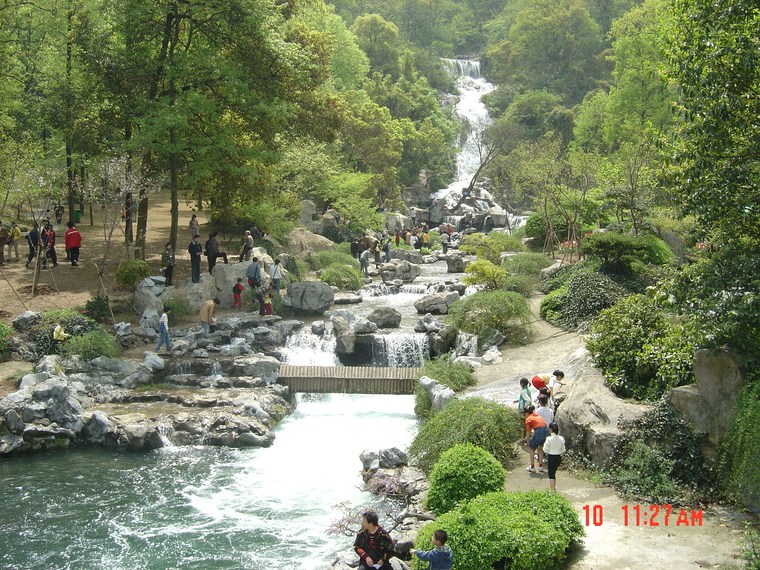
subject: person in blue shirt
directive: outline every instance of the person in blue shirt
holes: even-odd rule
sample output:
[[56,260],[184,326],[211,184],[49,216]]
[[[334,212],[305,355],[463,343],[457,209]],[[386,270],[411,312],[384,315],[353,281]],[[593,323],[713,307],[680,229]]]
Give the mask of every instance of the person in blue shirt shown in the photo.
[[430,570],[451,570],[453,565],[453,553],[450,547],[446,543],[448,537],[445,530],[439,529],[434,531],[432,538],[433,549],[428,551],[410,550],[410,553],[416,556],[420,560],[429,562],[429,566]]

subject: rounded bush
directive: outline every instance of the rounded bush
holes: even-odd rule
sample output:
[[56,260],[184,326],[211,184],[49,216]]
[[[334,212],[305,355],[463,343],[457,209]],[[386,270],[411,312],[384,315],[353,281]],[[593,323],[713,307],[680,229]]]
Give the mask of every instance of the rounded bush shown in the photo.
[[462,281],[467,285],[477,285],[481,286],[487,290],[493,290],[502,289],[506,283],[507,275],[504,269],[485,259],[479,259],[474,262],[467,265],[465,272],[466,274]]
[[504,290],[517,293],[526,298],[531,296],[535,288],[535,279],[525,275],[513,275],[506,278],[503,287]]
[[487,235],[481,233],[477,233],[466,235],[458,250],[475,255],[479,258],[487,260],[495,264],[499,263],[502,252],[520,252],[526,250],[520,239],[502,232],[493,232]]
[[[448,533],[448,543],[455,552],[453,570],[468,570],[493,568],[495,564],[514,570],[540,570],[559,567],[569,547],[585,534],[577,514],[571,503],[559,494],[539,491],[505,493],[501,490],[479,496],[438,517],[435,521],[422,527],[415,541],[415,548],[428,549],[434,529],[442,528]],[[426,570],[428,564],[419,560],[413,560],[413,570]]]
[[427,506],[438,514],[442,514],[449,511],[462,501],[471,499],[488,492],[497,491],[503,488],[506,478],[506,472],[502,465],[487,451],[475,445],[467,443],[456,445],[444,452],[434,466],[430,476],[430,486],[427,497]]
[[169,322],[171,327],[172,326],[189,321],[189,317],[194,316],[194,313],[186,301],[179,299],[172,299],[164,302],[164,307],[172,308],[169,314]]
[[100,295],[93,297],[85,303],[84,314],[93,319],[100,322],[106,322],[111,316],[111,312],[109,306],[109,298],[105,295]]
[[449,309],[449,316],[454,325],[462,331],[477,335],[481,341],[490,337],[497,333],[501,334],[506,341],[523,341],[529,332],[529,324],[533,318],[527,300],[517,293],[509,291],[488,291],[477,293],[456,301]]
[[502,268],[509,273],[517,275],[531,276],[536,277],[540,276],[542,270],[552,265],[553,261],[548,257],[541,253],[519,253],[512,256],[506,257],[502,263]]
[[336,251],[321,251],[319,252],[314,252],[307,257],[307,262],[313,271],[314,270],[325,269],[332,265],[345,265],[359,269],[359,261],[353,257],[348,253],[343,253]]
[[515,410],[507,408],[499,404],[479,398],[468,398],[464,400],[453,399],[441,410],[424,423],[410,446],[409,454],[413,462],[428,474],[443,452],[457,444],[468,443],[479,446],[493,455],[499,462],[504,463],[511,457],[514,443],[520,438],[523,432],[523,422]]
[[127,289],[134,289],[140,282],[151,274],[151,269],[149,265],[146,261],[139,259],[134,260],[127,260],[123,261],[117,270],[115,276],[116,283],[121,287]]
[[566,286],[572,277],[581,272],[589,273],[594,271],[593,265],[587,262],[581,262],[574,264],[565,264],[547,274],[543,275],[540,280],[538,289],[546,293],[550,293],[555,290]]
[[571,278],[567,286],[567,293],[561,311],[561,320],[564,327],[575,328],[593,319],[601,311],[612,306],[626,295],[626,291],[608,277],[598,273],[580,273]]
[[80,336],[74,336],[63,342],[60,348],[60,353],[65,356],[79,355],[82,360],[88,361],[98,357],[103,356],[115,358],[121,355],[122,350],[114,337],[102,330],[92,330]]
[[562,326],[562,308],[565,304],[567,293],[567,286],[554,290],[549,293],[542,299],[539,312],[541,317],[548,322],[558,326]]
[[336,263],[327,267],[320,276],[320,280],[341,290],[350,290],[355,291],[362,287],[364,276],[360,271],[350,265],[340,264]]

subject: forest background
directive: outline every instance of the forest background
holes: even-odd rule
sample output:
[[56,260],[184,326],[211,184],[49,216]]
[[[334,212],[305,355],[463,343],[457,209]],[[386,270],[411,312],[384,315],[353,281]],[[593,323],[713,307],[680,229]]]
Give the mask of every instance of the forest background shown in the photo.
[[254,224],[284,238],[299,218],[302,198],[337,209],[349,233],[382,228],[381,210],[403,209],[402,189],[421,180],[432,192],[447,185],[454,175],[456,142],[463,129],[454,117],[451,96],[455,86],[439,58],[478,58],[484,75],[498,88],[485,99],[494,121],[480,140],[484,166],[479,172],[500,204],[512,212],[538,211],[542,227],[555,227],[573,237],[598,226],[634,233],[668,230],[678,234],[690,249],[675,273],[658,276],[659,299],[694,333],[690,347],[732,349],[748,373],[733,436],[720,461],[736,497],[760,490],[760,448],[750,435],[760,429],[760,301],[759,293],[760,117],[760,12],[753,0],[391,0],[376,1],[268,0],[1,0],[0,5],[0,184],[3,219],[37,216],[60,201],[73,219],[77,210],[110,219],[123,206],[129,214],[123,229],[126,255],[144,255],[149,199],[160,188],[171,195],[171,242],[177,242],[179,200],[187,200],[206,210],[213,225],[237,231]]

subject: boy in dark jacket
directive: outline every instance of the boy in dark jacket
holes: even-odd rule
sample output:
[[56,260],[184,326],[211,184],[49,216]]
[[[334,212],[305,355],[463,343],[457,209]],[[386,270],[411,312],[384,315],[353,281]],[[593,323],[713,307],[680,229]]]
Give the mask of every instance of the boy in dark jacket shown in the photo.
[[429,570],[451,570],[453,565],[453,554],[451,548],[446,543],[448,537],[446,531],[439,529],[434,532],[432,539],[433,549],[429,551],[410,550],[410,553],[416,555],[419,559],[430,563]]

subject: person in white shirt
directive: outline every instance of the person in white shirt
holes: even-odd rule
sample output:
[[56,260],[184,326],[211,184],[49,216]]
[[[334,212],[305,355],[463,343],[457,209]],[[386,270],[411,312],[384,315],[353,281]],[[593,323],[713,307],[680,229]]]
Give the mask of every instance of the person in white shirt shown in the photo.
[[279,294],[281,286],[282,272],[282,268],[280,259],[276,259],[269,269],[269,274],[271,278],[272,282],[272,289]]
[[155,352],[159,353],[161,346],[165,343],[167,353],[171,353],[171,343],[169,333],[169,314],[171,311],[171,307],[165,307],[159,321],[159,338],[155,348]]
[[539,405],[536,413],[545,420],[547,426],[551,424],[554,420],[554,414],[553,410],[549,406],[549,398],[546,394],[541,394],[538,398],[538,403]]
[[565,446],[565,441],[563,437],[559,435],[559,428],[556,422],[549,423],[549,430],[550,434],[543,444],[544,453],[547,459],[548,467],[548,473],[550,488],[552,491],[556,491],[556,473],[562,458],[562,454],[566,451]]

